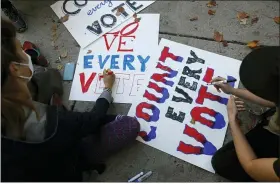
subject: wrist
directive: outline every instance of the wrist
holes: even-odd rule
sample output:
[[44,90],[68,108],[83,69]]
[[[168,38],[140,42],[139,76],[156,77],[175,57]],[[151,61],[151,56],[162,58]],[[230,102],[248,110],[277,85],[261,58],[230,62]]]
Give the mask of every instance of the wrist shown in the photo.
[[232,87],[230,91],[231,96],[232,95],[236,95],[236,93],[237,89]]
[[112,90],[112,86],[107,86],[105,85],[104,89],[108,89]]

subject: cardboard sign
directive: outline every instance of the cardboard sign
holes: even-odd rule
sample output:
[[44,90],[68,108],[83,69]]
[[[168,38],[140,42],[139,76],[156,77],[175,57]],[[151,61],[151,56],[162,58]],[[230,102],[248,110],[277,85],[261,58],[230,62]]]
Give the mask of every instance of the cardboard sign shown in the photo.
[[130,0],[122,1],[116,1],[108,0],[100,1],[78,0],[66,0],[62,1],[58,1],[50,6],[59,18],[64,16],[66,14],[70,15],[68,20],[63,23],[69,31],[82,48],[84,48],[89,45],[103,35],[124,22],[134,15],[153,3],[154,1],[134,1]]
[[150,76],[146,75],[145,86],[142,91],[140,96],[136,98],[128,114],[138,119],[141,125],[141,131],[137,139],[144,143],[176,157],[200,167],[209,171],[214,172],[211,163],[211,159],[215,152],[222,146],[227,128],[227,124],[228,120],[226,107],[229,96],[223,93],[218,93],[213,85],[207,85],[212,78],[219,76],[229,79],[234,79],[238,80],[229,84],[236,87],[239,81],[239,77],[238,73],[241,62],[237,60],[199,49],[167,40],[161,39],[156,61],[151,69],[153,70]]
[[115,103],[132,103],[140,88],[143,87],[143,81],[148,77],[144,76],[151,70],[151,66],[154,66],[155,61],[152,57],[158,48],[159,26],[159,14],[137,14],[140,19],[139,23],[132,18],[109,33],[108,33],[92,44],[85,49],[81,49],[77,63],[76,69],[70,95],[70,100],[91,101],[95,101],[103,91],[104,85],[103,79],[99,77],[103,72],[104,69],[110,69],[116,74],[116,80],[113,89],[112,95]]

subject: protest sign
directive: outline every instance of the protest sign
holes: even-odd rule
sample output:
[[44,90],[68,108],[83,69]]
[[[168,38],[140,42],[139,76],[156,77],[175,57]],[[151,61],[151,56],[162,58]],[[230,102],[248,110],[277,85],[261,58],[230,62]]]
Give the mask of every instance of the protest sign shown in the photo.
[[122,1],[116,1],[106,0],[102,1],[76,0],[66,0],[62,1],[58,1],[50,6],[59,18],[64,16],[68,13],[69,18],[64,24],[69,31],[82,48],[84,48],[89,45],[103,35],[108,32],[115,28],[127,20],[134,15],[153,3],[154,1],[134,1],[130,0]]
[[134,97],[138,94],[138,90],[143,87],[142,83],[145,76],[151,69],[155,60],[151,59],[158,48],[159,24],[159,14],[137,14],[140,21],[136,21],[132,18],[123,24],[119,26],[111,32],[104,35],[98,40],[86,48],[80,50],[75,73],[70,95],[70,100],[91,101],[95,101],[103,91],[104,86],[103,79],[99,77],[101,76],[104,69],[110,69],[116,74],[116,80],[112,94],[115,103],[132,103]]
[[200,167],[209,171],[214,172],[211,163],[211,159],[215,152],[222,146],[227,128],[228,122],[226,107],[228,101],[229,95],[217,92],[213,85],[207,85],[213,77],[222,76],[231,80],[237,80],[228,84],[237,87],[239,81],[239,77],[238,73],[241,62],[237,60],[199,49],[167,40],[162,38],[161,40],[157,54],[157,60],[154,64],[150,76],[145,75],[145,87],[138,93],[141,93],[132,105],[128,115],[137,118],[141,125],[141,130],[137,139],[142,142],[176,157]]

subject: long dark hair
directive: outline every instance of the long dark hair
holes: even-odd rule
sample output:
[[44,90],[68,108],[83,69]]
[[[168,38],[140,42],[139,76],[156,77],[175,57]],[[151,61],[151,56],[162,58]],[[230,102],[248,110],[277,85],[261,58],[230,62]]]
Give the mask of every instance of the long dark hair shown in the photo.
[[10,75],[10,66],[12,61],[20,62],[24,59],[18,54],[16,44],[16,29],[11,22],[1,19],[1,121],[2,133],[6,134],[7,136],[20,139],[24,139],[24,125],[28,116],[25,113],[23,106],[36,112],[37,120],[39,116],[32,102],[31,96],[27,86],[19,82],[18,78]]

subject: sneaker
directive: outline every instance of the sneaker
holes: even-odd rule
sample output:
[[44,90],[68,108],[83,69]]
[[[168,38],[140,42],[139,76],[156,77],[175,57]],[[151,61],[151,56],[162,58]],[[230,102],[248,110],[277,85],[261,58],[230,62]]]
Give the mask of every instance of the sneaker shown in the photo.
[[30,55],[32,62],[32,63],[43,67],[47,67],[49,64],[48,60],[40,53],[40,49],[34,44],[28,41],[25,41],[23,45],[23,50],[29,55]]

